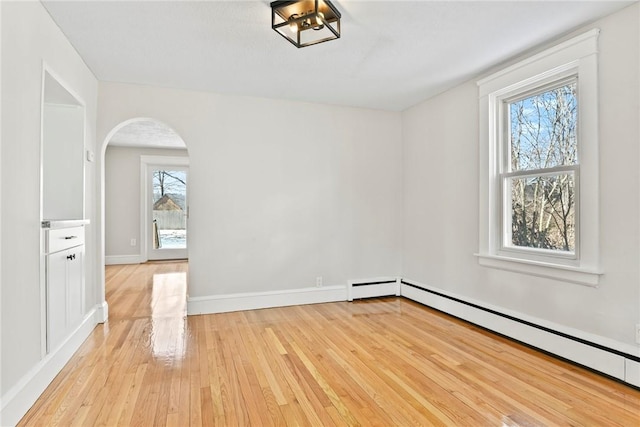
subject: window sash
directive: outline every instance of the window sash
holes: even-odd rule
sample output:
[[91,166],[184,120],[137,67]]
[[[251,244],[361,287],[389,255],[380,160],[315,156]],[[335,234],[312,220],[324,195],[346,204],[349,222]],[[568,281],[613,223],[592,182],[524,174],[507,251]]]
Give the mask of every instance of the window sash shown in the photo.
[[[580,234],[579,219],[579,199],[580,195],[579,178],[580,139],[579,132],[579,113],[576,124],[577,164],[569,165],[561,165],[545,168],[512,171],[511,165],[510,104],[574,83],[579,87],[578,74],[575,70],[569,74],[549,81],[529,85],[526,89],[505,93],[497,99],[499,113],[496,118],[501,122],[498,128],[502,131],[499,136],[500,161],[498,165],[499,171],[496,177],[500,184],[500,222],[499,251],[508,254],[519,254],[526,257],[539,255],[556,259],[579,260],[579,238]],[[561,175],[568,174],[573,176],[574,184],[574,197],[573,201],[574,215],[574,250],[570,251],[519,246],[513,244],[511,183],[516,179],[522,179]],[[578,91],[575,98],[579,108],[580,103]]]
[[549,82],[537,85],[532,85],[532,87],[502,99],[506,104],[509,104],[521,101],[530,97],[536,96],[554,89],[575,83],[579,88],[579,77],[577,73],[573,72],[571,74]]
[[[507,93],[497,99],[499,115],[497,117],[500,122],[500,126],[501,132],[499,136],[500,154],[500,162],[499,167],[501,172],[512,172],[511,157],[511,130],[510,104],[568,85],[575,84],[577,89],[575,97],[578,108],[575,129],[576,137],[577,151],[576,164],[580,164],[580,112],[579,80],[577,71],[573,70],[570,74],[544,83],[532,84],[526,89],[520,91]],[[557,167],[570,166],[568,165],[559,165]],[[530,169],[526,172],[534,171]],[[552,169],[553,167],[544,169]]]
[[572,172],[578,175],[579,169],[579,165],[566,165],[564,166],[559,166],[548,168],[544,168],[532,170],[526,170],[510,172],[501,173],[499,177],[503,179],[506,178],[518,177],[522,178],[543,176],[556,175],[560,174],[564,172]]
[[[525,255],[541,255],[554,258],[575,260],[579,258],[580,236],[580,217],[579,213],[580,199],[580,192],[579,165],[569,165],[550,168],[522,171],[511,172],[499,174],[501,189],[501,222],[500,251],[515,254],[519,253]],[[568,251],[557,249],[548,249],[513,245],[512,224],[512,189],[511,182],[516,179],[536,178],[550,176],[557,176],[560,175],[572,175],[573,179],[574,238],[574,250]]]

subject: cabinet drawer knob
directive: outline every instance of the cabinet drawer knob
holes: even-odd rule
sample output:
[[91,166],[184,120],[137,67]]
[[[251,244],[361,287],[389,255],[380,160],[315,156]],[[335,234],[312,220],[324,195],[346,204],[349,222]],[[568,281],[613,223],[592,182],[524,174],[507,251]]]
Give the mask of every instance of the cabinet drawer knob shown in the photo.
[[70,254],[72,255],[68,255],[67,258],[66,256],[67,260],[73,260],[77,257],[76,256],[75,254]]
[[78,238],[78,236],[65,236],[64,238],[65,240],[69,240]]

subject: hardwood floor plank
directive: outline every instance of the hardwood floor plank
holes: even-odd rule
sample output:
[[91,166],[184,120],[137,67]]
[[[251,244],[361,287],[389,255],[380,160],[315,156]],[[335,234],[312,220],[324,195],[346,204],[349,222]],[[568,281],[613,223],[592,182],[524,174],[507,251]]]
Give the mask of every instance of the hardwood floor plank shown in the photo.
[[99,325],[21,421],[20,426],[293,426],[509,426],[640,426],[640,391],[559,360],[403,298],[387,298],[186,317],[186,286],[188,263],[174,262],[107,267],[105,273],[110,314],[109,323]]
[[124,403],[123,408],[118,419],[117,425],[122,426],[127,426],[131,425],[131,421],[141,388],[147,369],[147,364],[139,364],[137,368],[130,386],[127,392],[127,396]]

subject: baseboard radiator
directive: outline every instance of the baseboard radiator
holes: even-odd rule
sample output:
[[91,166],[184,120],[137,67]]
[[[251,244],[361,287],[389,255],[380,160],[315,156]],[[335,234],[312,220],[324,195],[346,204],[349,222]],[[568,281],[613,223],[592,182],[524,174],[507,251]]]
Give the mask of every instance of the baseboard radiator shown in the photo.
[[401,279],[394,277],[385,277],[381,278],[371,279],[358,281],[358,280],[348,282],[347,291],[347,297],[348,301],[351,301],[359,299],[388,296],[401,296]]
[[542,326],[536,319],[526,319],[471,301],[445,293],[435,288],[401,278],[399,294],[403,297],[469,322],[491,331],[571,362],[585,367],[626,383],[640,389],[640,351],[636,347],[572,330],[559,325]]

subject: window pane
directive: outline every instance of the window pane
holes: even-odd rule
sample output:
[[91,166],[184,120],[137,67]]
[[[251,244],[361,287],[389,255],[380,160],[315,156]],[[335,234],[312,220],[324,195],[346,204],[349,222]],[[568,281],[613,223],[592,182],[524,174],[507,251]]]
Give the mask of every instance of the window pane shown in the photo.
[[576,94],[577,86],[576,81],[508,104],[509,108],[511,169],[513,171],[541,169],[564,165],[574,165],[578,163],[577,154],[577,99]]
[[186,249],[186,218],[186,196],[187,172],[179,170],[153,170],[153,243],[155,249]]
[[511,214],[512,246],[567,251],[573,252],[575,248],[575,180],[572,173],[522,178],[510,178],[511,190]]

